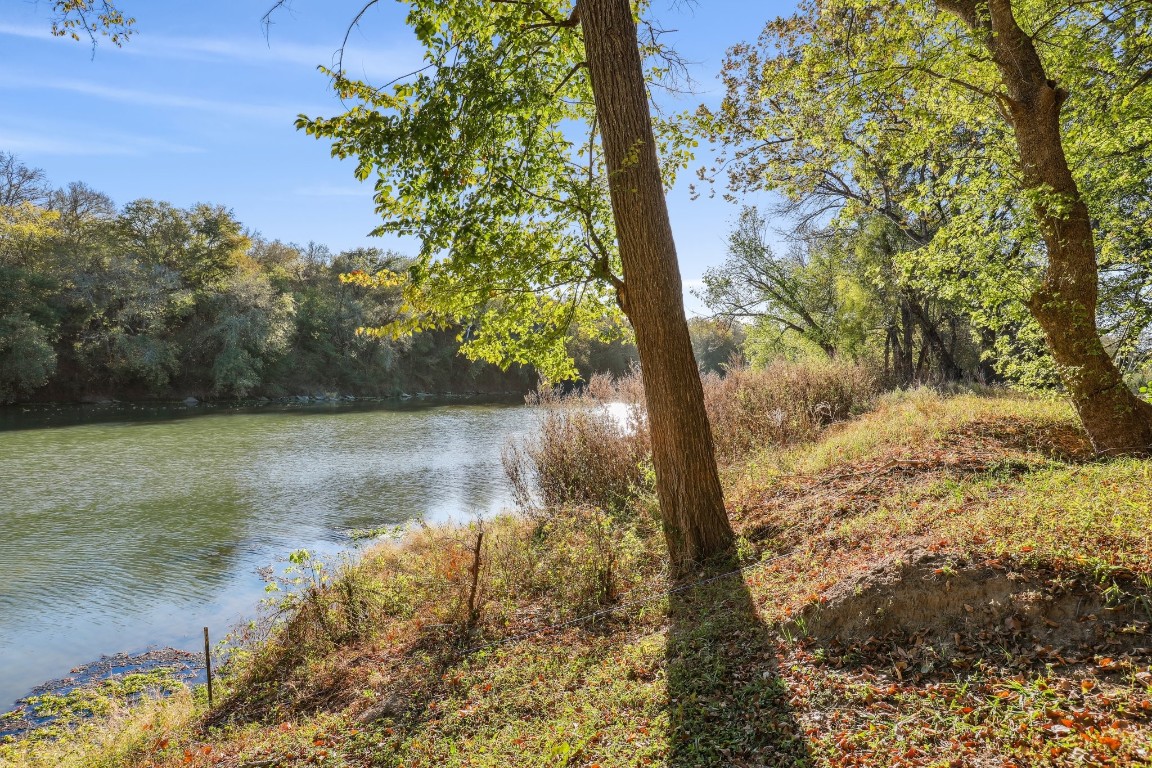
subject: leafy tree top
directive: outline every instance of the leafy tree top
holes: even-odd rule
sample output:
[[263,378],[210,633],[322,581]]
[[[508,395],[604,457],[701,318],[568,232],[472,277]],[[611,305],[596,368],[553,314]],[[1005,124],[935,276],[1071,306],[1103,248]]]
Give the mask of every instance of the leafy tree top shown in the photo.
[[[376,87],[327,69],[340,96],[352,105],[346,113],[332,118],[299,118],[298,127],[331,143],[334,156],[358,159],[357,176],[363,181],[374,177],[376,207],[384,222],[375,232],[414,236],[421,242],[420,255],[404,278],[407,318],[381,331],[397,334],[432,326],[463,325],[464,353],[503,364],[532,362],[549,378],[568,378],[576,373],[565,344],[572,325],[612,336],[622,329],[614,295],[621,280],[596,114],[586,69],[582,33],[567,0],[408,0],[408,24],[425,50],[423,67],[391,83]],[[683,148],[674,134],[663,148],[671,153]],[[396,276],[366,276],[356,279],[395,282]]]
[[[1007,94],[979,34],[929,0],[895,3],[866,0],[805,0],[794,16],[769,22],[758,40],[731,48],[722,74],[727,95],[720,109],[699,111],[694,124],[728,147],[719,165],[702,173],[707,180],[723,171],[733,191],[772,188],[788,197],[787,212],[848,227],[862,215],[879,214],[896,224],[909,240],[900,260],[906,280],[971,306],[977,323],[1008,328],[1030,323],[1024,304],[1044,275],[1048,263],[1033,204],[1061,205],[1047,189],[1027,190],[1006,111]],[[1146,314],[1139,294],[1148,274],[1149,164],[1152,147],[1152,7],[1134,3],[1011,1],[1018,21],[1035,42],[1049,74],[1068,96],[1062,110],[1065,149],[1082,194],[1096,221],[1102,282],[1101,321],[1104,330],[1133,341]],[[973,2],[976,14],[986,13],[987,4]]]

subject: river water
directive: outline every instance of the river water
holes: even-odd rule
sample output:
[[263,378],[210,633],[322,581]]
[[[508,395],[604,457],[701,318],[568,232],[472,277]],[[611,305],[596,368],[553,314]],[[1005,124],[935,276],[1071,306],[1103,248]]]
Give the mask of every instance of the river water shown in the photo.
[[294,549],[332,552],[353,547],[347,532],[420,520],[443,521],[496,512],[510,504],[510,494],[499,460],[506,441],[522,437],[534,424],[526,409],[509,404],[412,404],[291,407],[272,405],[249,409],[109,406],[62,409],[0,409],[0,712],[34,686],[105,654],[167,646],[191,649],[202,647],[202,627],[209,626],[217,638],[254,611],[265,591],[256,569],[276,564]]

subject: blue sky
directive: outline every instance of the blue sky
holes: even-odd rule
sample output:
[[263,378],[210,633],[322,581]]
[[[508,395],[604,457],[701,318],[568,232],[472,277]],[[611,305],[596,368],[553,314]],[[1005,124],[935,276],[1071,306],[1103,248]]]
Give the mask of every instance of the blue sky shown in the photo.
[[[363,4],[360,0],[296,0],[277,14],[266,38],[260,19],[273,0],[120,0],[119,6],[137,19],[137,33],[120,50],[105,42],[96,47],[50,36],[50,0],[4,0],[0,10],[0,148],[45,171],[55,186],[82,180],[122,204],[144,196],[184,206],[204,201],[226,205],[248,227],[268,237],[296,243],[321,242],[337,251],[366,244],[413,252],[411,243],[366,236],[378,221],[373,211],[370,185],[355,182],[351,164],[331,159],[327,145],[294,129],[297,114],[328,115],[343,111],[316,66],[331,63],[348,23]],[[791,3],[706,0],[697,3],[654,0],[653,15],[667,28],[678,30],[667,37],[692,66],[698,93],[668,107],[690,108],[703,101],[719,101],[718,71],[727,46],[756,36],[766,19],[789,11]],[[349,72],[371,81],[384,81],[414,69],[422,54],[404,23],[405,6],[393,0],[381,0],[352,34],[344,61]],[[690,286],[708,266],[723,261],[725,236],[738,210],[718,199],[690,201],[688,173],[668,196],[683,274]],[[689,308],[700,309],[690,296]]]

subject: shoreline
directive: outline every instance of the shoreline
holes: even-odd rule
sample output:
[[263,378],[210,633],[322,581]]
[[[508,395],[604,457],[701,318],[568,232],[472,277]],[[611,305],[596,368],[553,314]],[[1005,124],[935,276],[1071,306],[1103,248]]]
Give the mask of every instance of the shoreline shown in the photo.
[[94,689],[104,682],[136,674],[146,674],[168,671],[173,679],[182,683],[190,689],[207,681],[203,654],[165,646],[137,653],[123,652],[102,656],[95,660],[72,668],[68,676],[49,680],[36,686],[4,708],[0,709],[0,740],[11,738],[19,739],[38,729],[52,725],[57,718],[52,715],[41,715],[34,712],[35,699],[44,696],[64,696],[81,689]]
[[120,405],[169,407],[227,406],[254,406],[274,404],[330,404],[368,402],[401,402],[436,400],[523,398],[527,393],[513,390],[484,391],[480,390],[430,392],[416,390],[385,395],[356,395],[347,393],[314,391],[310,394],[306,394],[231,398],[203,395],[136,397],[126,395],[112,396],[84,396],[76,399],[54,400],[23,400],[8,402],[0,402],[0,413],[16,409],[39,408],[75,408]]

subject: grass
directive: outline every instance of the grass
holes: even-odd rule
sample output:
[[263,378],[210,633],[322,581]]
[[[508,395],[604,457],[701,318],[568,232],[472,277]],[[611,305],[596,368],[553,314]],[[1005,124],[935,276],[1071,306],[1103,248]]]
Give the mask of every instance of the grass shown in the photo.
[[[1152,636],[1146,635],[1152,589],[1152,464],[1136,459],[1096,462],[1066,405],[1014,395],[910,393],[885,396],[870,413],[829,427],[812,443],[757,447],[724,471],[731,514],[742,536],[746,570],[668,594],[659,563],[659,533],[649,498],[610,515],[583,507],[559,512],[548,522],[511,518],[486,522],[476,621],[467,606],[477,529],[423,529],[401,544],[385,545],[350,571],[334,571],[321,589],[294,597],[327,619],[284,623],[232,668],[223,703],[209,716],[189,695],[122,712],[58,740],[0,746],[0,765],[217,766],[268,768],[275,766],[838,766],[1152,766]],[[1035,582],[1039,591],[1082,593],[1129,612],[1132,635],[1107,635],[1097,646],[1034,647],[1007,622],[948,647],[925,633],[841,641],[805,634],[811,613],[887,558],[919,549]],[[569,622],[599,609],[596,619]]]
[[[196,716],[199,707],[192,692],[160,673],[129,674],[118,679],[104,681],[92,689],[78,689],[63,695],[37,696],[32,705],[37,715],[55,718],[50,726],[35,731],[27,738],[0,745],[0,765],[12,765],[30,768],[109,768],[136,763],[141,756],[165,748],[177,731],[185,729]],[[161,699],[154,695],[162,692],[170,694]]]

